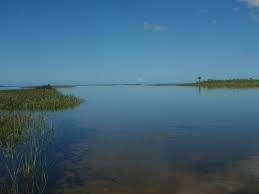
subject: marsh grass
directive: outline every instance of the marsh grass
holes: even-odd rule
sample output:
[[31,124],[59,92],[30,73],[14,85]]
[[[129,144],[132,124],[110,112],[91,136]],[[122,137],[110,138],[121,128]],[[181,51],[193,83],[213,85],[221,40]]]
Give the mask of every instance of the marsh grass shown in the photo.
[[47,84],[49,85],[35,86],[26,86],[23,88],[32,89],[57,89],[72,88],[76,86],[74,85],[53,85]]
[[0,90],[0,176],[0,193],[11,194],[43,194],[47,185],[48,177],[47,169],[48,167],[47,159],[48,155],[48,149],[52,141],[54,135],[54,131],[50,121],[47,117],[46,111],[56,111],[74,107],[80,104],[83,101],[75,96],[62,94],[55,87],[48,85],[33,88],[10,90]]
[[4,145],[11,144],[13,145],[18,143],[22,138],[22,137],[26,136],[27,132],[28,132],[28,128],[25,127],[26,123],[24,123],[29,121],[29,118],[21,115],[20,113],[15,114],[13,113],[4,113],[0,114],[0,145]]
[[51,86],[45,86],[47,87],[42,87],[30,89],[3,90],[0,90],[0,110],[43,110],[54,111],[72,108],[78,105],[82,102],[82,100],[72,95],[67,95],[63,94],[56,89]]
[[14,194],[23,193],[33,194],[36,193],[44,193],[48,178],[47,171],[47,149],[52,139],[54,132],[51,124],[44,113],[33,114],[29,112],[10,112],[1,114],[2,125],[0,127],[0,135],[1,143],[0,141],[1,161],[1,168],[3,172],[1,172],[1,182],[0,193]]
[[209,80],[197,82],[195,83],[191,83],[177,84],[177,86],[194,86],[208,88],[245,88],[254,88],[259,87],[259,80],[251,79],[238,79],[220,80],[215,80],[209,79]]
[[220,80],[216,80],[208,79],[210,80],[202,81],[198,81],[194,83],[187,83],[173,84],[167,83],[169,84],[148,84],[144,86],[191,86],[207,88],[211,89],[216,88],[254,88],[259,87],[259,80],[251,79],[238,79]]
[[0,168],[1,177],[0,184],[0,193],[13,194],[25,193],[28,194],[44,193],[47,183],[48,178],[47,171],[47,151],[54,134],[53,128],[51,124],[44,113],[33,114],[29,112],[6,112],[1,114],[1,119],[2,125],[0,125]]

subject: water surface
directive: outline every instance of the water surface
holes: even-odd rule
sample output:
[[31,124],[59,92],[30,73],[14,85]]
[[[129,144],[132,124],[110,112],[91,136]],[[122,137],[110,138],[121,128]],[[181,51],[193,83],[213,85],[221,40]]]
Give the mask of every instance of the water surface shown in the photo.
[[259,193],[259,105],[258,101],[259,89],[222,89],[210,90],[204,89],[200,90],[193,87],[161,87],[139,86],[89,86],[70,89],[64,89],[63,92],[75,94],[86,100],[82,105],[72,110],[54,113],[53,118],[57,132],[50,160],[53,160],[53,166],[49,168],[49,177],[48,192],[59,193],[121,194],[202,194],[213,193],[217,194],[232,193]]

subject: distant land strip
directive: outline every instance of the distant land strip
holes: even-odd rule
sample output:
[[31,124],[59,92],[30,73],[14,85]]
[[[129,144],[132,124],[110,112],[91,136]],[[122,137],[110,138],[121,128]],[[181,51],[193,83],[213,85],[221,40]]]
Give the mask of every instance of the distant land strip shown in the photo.
[[[79,86],[104,86],[102,87],[109,86],[158,86],[156,87],[163,86],[187,86],[192,87],[213,88],[259,88],[259,79],[255,79],[249,78],[251,79],[231,79],[219,80],[215,79],[201,80],[201,79],[195,82],[185,83],[134,83],[126,83],[112,84],[108,83],[94,84],[80,84],[68,85],[70,84],[64,85],[53,85],[33,86],[29,86],[19,87],[22,88],[26,88],[30,89],[39,88],[53,88],[58,89],[67,88],[71,88]],[[14,86],[6,86],[0,85],[0,87],[16,87]]]
[[199,81],[192,83],[188,83],[170,84],[147,84],[147,86],[190,86],[208,88],[254,88],[259,87],[259,80],[255,79],[236,79],[218,80],[209,79],[205,81]]

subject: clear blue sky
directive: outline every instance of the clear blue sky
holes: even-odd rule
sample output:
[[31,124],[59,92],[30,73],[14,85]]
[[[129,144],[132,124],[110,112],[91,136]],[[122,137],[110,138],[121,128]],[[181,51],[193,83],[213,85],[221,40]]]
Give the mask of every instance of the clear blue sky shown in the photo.
[[252,77],[259,78],[259,0],[21,0],[0,0],[0,84],[17,83],[80,83],[129,82],[145,81],[150,82],[172,82],[193,81],[198,76],[205,78],[217,78]]

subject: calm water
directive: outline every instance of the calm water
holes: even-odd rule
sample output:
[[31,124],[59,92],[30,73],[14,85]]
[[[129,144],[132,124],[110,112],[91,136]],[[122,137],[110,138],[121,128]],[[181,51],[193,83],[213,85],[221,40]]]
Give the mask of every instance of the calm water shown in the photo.
[[56,132],[56,137],[50,153],[49,159],[52,164],[49,168],[49,176],[48,193],[111,194],[206,194],[243,193],[259,193],[259,89],[223,89],[211,90],[188,87],[166,87],[124,86],[102,87],[79,87],[63,90],[63,92],[75,94],[86,100],[82,105],[72,110],[52,114]]

